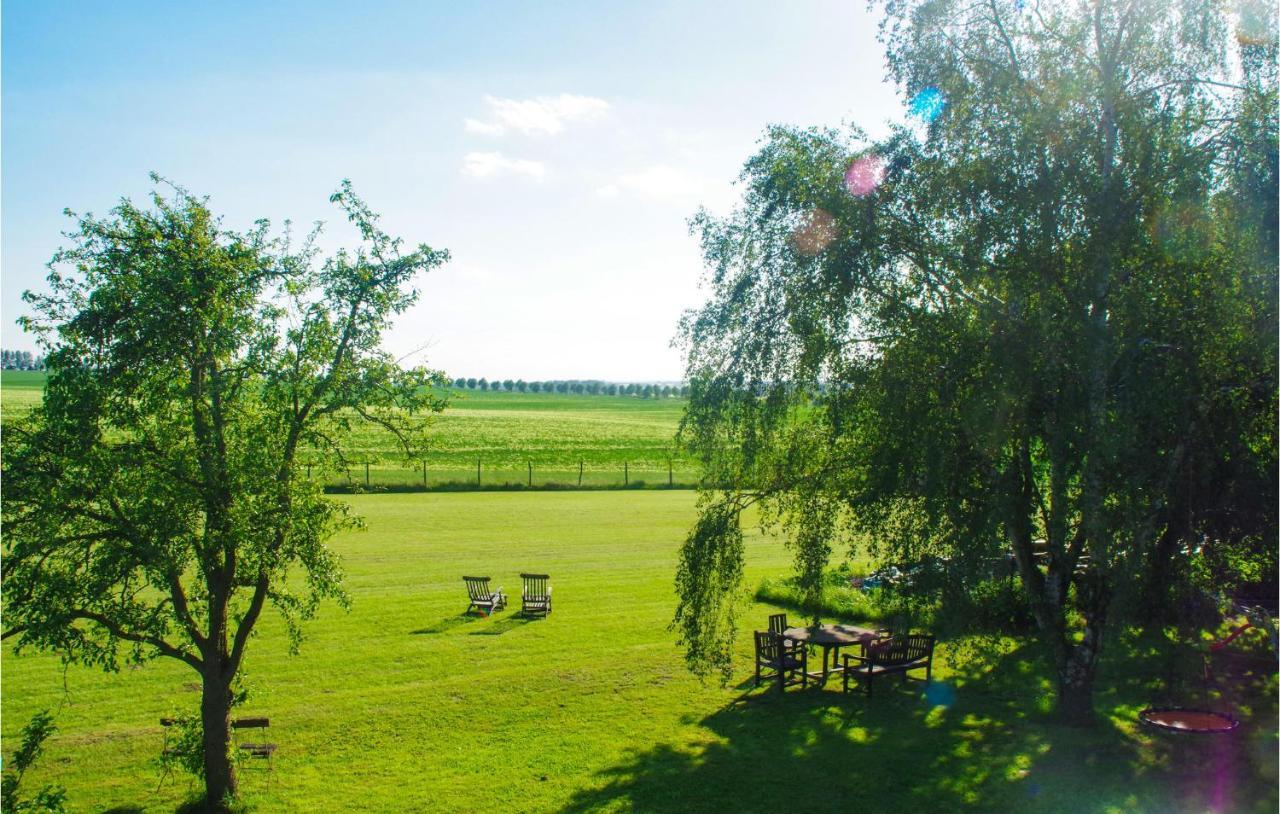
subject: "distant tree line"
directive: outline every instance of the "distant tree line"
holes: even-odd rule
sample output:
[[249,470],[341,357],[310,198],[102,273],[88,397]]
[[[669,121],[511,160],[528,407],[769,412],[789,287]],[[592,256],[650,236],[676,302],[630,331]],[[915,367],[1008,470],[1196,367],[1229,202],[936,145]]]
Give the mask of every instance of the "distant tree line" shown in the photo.
[[40,355],[34,355],[29,351],[0,350],[0,368],[14,370],[45,370],[45,358]]
[[683,398],[689,395],[689,385],[644,384],[630,383],[624,384],[592,380],[562,380],[526,382],[522,379],[493,380],[458,377],[451,382],[455,388],[462,389],[532,393],[551,393],[620,396],[632,396],[642,398]]

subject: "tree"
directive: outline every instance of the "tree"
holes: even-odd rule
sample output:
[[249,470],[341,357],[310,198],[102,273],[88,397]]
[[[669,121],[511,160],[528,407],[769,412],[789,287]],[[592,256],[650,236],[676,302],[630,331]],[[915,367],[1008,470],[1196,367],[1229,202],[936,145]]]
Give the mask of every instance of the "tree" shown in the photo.
[[503,382],[503,387],[505,391],[511,391],[515,389],[515,384],[513,380],[509,379],[505,379]]
[[171,657],[199,673],[206,801],[215,807],[236,794],[238,784],[229,752],[229,718],[237,679],[257,623],[267,605],[281,614],[293,648],[324,597],[345,602],[338,559],[324,544],[335,531],[357,525],[344,504],[325,499],[316,480],[305,477],[298,455],[341,469],[344,437],[355,424],[369,421],[394,435],[408,454],[421,448],[426,419],[444,405],[430,390],[446,379],[424,368],[402,370],[378,345],[384,328],[417,299],[411,280],[446,261],[449,254],[422,245],[409,252],[378,228],[376,217],[345,182],[332,198],[359,231],[363,245],[317,263],[313,234],[299,246],[270,236],[265,220],[245,234],[226,230],[202,200],[177,187],[169,199],[153,192],[149,210],[124,199],[107,218],[79,217],[69,245],[52,258],[49,295],[26,294],[36,315],[24,322],[47,349],[50,370],[43,406],[5,433],[3,594],[8,637],[74,661],[117,671],[121,662]]
[[[1057,678],[1059,714],[1071,721],[1090,720],[1095,669],[1110,617],[1157,608],[1141,604],[1153,561],[1210,561],[1224,551],[1262,574],[1274,574],[1276,525],[1275,30],[1273,10],[1258,8],[1258,33],[1237,40],[1262,77],[1242,85],[1232,80],[1224,42],[1228,22],[1216,6],[1135,0],[1074,5],[905,1],[888,3],[882,32],[891,72],[918,120],[871,145],[859,133],[774,128],[743,170],[745,201],[730,218],[695,217],[713,288],[712,301],[683,320],[691,398],[681,433],[706,466],[707,481],[731,487],[704,495],[702,514],[682,552],[676,620],[695,670],[725,669],[733,630],[732,593],[741,575],[740,510],[758,502],[784,523],[794,540],[799,581],[815,599],[834,541],[869,540],[871,552],[894,561],[948,553],[962,566],[1011,550]],[[1048,554],[1043,566],[1034,555],[1040,539]]]
[[453,386],[457,389],[464,389],[466,386],[466,380],[460,377],[453,380]]
[[525,393],[528,389],[528,384],[524,379],[520,379],[515,382],[515,389],[521,393]]
[[533,381],[528,384],[528,388],[530,392],[534,393],[538,393],[542,390],[543,386],[542,382],[537,381]]
[[486,391],[489,389],[489,385],[488,380],[484,378],[480,378],[477,383],[477,388],[482,391]]
[[477,380],[473,377],[469,377],[466,381],[466,387],[469,389],[476,389],[478,384]]

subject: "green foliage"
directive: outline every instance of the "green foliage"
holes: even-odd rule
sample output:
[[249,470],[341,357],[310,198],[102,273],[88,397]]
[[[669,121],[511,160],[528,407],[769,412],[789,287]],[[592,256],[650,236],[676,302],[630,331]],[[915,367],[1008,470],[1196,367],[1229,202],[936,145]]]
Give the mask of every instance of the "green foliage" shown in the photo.
[[[871,144],[859,132],[773,127],[743,168],[741,207],[725,219],[701,213],[693,220],[708,270],[710,301],[682,322],[692,396],[681,436],[705,467],[708,481],[759,502],[790,528],[800,588],[812,599],[834,540],[894,562],[941,554],[972,563],[1013,549],[1040,634],[1055,656],[1066,714],[1083,718],[1107,614],[1148,615],[1168,607],[1169,575],[1203,546],[1215,588],[1231,591],[1247,572],[1274,574],[1277,508],[1275,12],[1258,7],[1255,36],[1237,42],[1258,72],[1240,84],[1231,80],[1226,11],[1210,4],[1170,5],[1152,0],[1045,6],[1024,14],[1012,3],[886,2],[882,34],[891,75],[907,99],[924,94],[937,101],[928,116]],[[723,648],[724,635],[708,625],[700,632]],[[1033,560],[1036,540],[1045,540],[1046,557]],[[680,592],[708,590],[684,580]]]
[[20,797],[22,780],[27,771],[33,767],[43,753],[44,743],[57,729],[49,710],[42,710],[34,715],[22,729],[21,740],[0,780],[0,814],[63,814],[66,794],[61,786],[45,785],[29,800],[23,801]]
[[740,521],[742,506],[726,499],[721,501],[704,505],[696,522],[680,550],[680,563],[676,573],[676,584],[679,600],[673,623],[685,648],[687,665],[697,674],[703,677],[717,671],[725,682],[731,676],[732,665],[729,653],[736,634],[735,609],[743,575],[743,539]]
[[157,761],[158,765],[162,772],[170,772],[176,769],[189,774],[199,780],[203,780],[205,773],[205,765],[203,749],[203,725],[199,711],[193,712],[176,712],[169,715],[171,722],[166,733],[166,745]]

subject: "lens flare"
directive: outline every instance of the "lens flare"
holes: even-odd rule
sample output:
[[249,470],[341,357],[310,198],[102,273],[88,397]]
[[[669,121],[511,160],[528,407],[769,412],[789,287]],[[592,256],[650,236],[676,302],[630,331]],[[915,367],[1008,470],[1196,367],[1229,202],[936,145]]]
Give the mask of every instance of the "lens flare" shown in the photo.
[[856,197],[865,197],[876,189],[883,180],[885,175],[885,165],[883,159],[876,155],[869,155],[857,159],[850,165],[845,174],[845,185],[848,192]]
[[942,112],[946,104],[945,96],[937,87],[929,86],[919,91],[911,100],[909,104],[909,111],[911,116],[920,119],[927,124],[933,122]]
[[929,684],[925,691],[925,700],[931,706],[937,706],[950,707],[954,705],[956,696],[954,688],[947,682],[936,681]]
[[803,222],[791,234],[791,243],[795,250],[800,254],[811,257],[815,256],[825,250],[836,237],[836,229],[833,217],[823,209],[815,209],[808,214]]

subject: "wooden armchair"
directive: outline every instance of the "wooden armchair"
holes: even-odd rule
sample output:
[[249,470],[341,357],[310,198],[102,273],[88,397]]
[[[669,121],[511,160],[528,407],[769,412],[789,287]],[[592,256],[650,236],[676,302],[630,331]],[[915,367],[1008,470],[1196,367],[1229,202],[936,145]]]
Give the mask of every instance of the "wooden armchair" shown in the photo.
[[[907,679],[931,681],[931,667],[935,637],[923,634],[910,634],[895,637],[867,645],[861,655],[844,654],[843,689],[848,692],[851,677],[866,688],[867,696],[871,697],[874,678],[879,675],[896,673]],[[926,676],[922,679],[909,676],[907,671],[923,669]]]
[[548,616],[552,609],[552,587],[549,582],[549,575],[539,574],[521,573],[523,583],[522,596],[522,613],[527,616]]
[[[782,636],[788,628],[787,614],[783,613],[773,614],[769,616],[769,631],[778,635]],[[803,642],[786,639],[784,636],[783,641],[784,646],[793,651],[804,650],[808,650]]]
[[[756,686],[760,686],[763,677],[776,678],[780,692],[787,686],[797,684],[807,687],[807,652],[805,648],[791,649],[783,637],[771,631],[755,631],[754,635],[755,641],[755,674]],[[773,676],[764,676],[764,670],[773,670]]]
[[486,616],[505,607],[507,599],[500,586],[496,591],[489,588],[490,577],[478,577],[464,576],[470,602],[466,612],[477,611]]

